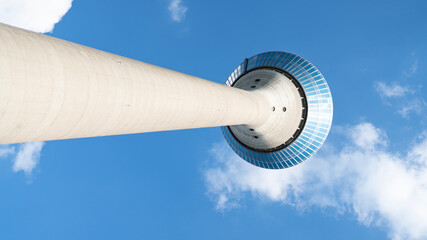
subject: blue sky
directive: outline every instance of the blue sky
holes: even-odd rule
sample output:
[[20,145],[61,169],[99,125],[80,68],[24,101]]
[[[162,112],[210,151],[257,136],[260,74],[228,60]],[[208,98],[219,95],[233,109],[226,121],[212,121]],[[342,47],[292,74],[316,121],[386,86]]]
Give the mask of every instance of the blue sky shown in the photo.
[[334,118],[331,132],[324,146],[316,156],[293,168],[279,171],[259,169],[238,158],[227,146],[219,128],[199,129],[0,146],[0,239],[244,239],[427,239],[427,100],[426,80],[427,4],[423,1],[227,1],[159,0],[152,1],[46,0],[1,0],[0,5],[0,21],[81,44],[222,83],[243,59],[262,52],[275,50],[295,53],[312,62],[322,73],[329,84],[334,101]]

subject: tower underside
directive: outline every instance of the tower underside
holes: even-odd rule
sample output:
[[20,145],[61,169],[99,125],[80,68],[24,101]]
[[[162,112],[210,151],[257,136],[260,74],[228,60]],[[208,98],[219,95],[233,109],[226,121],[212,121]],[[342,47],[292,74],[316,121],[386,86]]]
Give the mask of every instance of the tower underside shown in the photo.
[[244,90],[258,93],[266,98],[271,105],[269,117],[265,123],[256,128],[244,125],[229,126],[231,133],[243,144],[247,147],[260,152],[270,152],[282,149],[289,145],[298,137],[304,126],[307,114],[307,102],[306,97],[299,82],[290,75],[280,69],[269,67],[262,67],[251,70],[238,78],[231,86]]
[[[226,126],[222,127],[223,134],[231,148],[242,158],[252,164],[263,168],[274,169],[279,169],[291,167],[303,162],[317,152],[325,140],[331,127],[333,112],[332,97],[328,86],[323,76],[314,65],[305,59],[294,54],[283,52],[266,52],[254,56],[246,60],[236,67],[227,80],[226,85],[245,88],[252,88],[253,79],[265,79],[269,83],[274,83],[276,89],[268,93],[276,97],[274,101],[275,111],[270,117],[266,124],[270,123],[278,127],[267,130],[266,125],[252,131],[245,126]],[[260,85],[261,91],[263,87],[266,91],[268,87]],[[285,106],[286,111],[282,112]]]

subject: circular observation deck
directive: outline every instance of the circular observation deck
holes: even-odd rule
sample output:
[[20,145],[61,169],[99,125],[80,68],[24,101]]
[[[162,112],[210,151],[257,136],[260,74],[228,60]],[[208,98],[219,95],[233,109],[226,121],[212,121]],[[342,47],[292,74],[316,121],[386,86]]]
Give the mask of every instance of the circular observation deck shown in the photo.
[[315,153],[321,146],[327,137],[332,123],[333,107],[331,94],[328,86],[322,74],[308,61],[294,54],[282,52],[265,52],[244,60],[232,73],[227,80],[226,85],[264,95],[271,105],[271,114],[266,122],[259,126],[240,125],[234,126],[223,126],[222,130],[227,142],[238,155],[248,162],[259,167],[270,169],[277,169],[288,168],[303,162]]

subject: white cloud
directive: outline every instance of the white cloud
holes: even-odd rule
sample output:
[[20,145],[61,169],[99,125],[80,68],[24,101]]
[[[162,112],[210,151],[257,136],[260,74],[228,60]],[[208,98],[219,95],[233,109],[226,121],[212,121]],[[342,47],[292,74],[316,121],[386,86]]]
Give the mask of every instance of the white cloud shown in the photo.
[[375,87],[376,87],[377,92],[383,97],[401,97],[405,95],[410,92],[409,88],[407,87],[402,86],[397,83],[393,83],[392,85],[387,85],[386,83],[382,82],[377,82]]
[[26,143],[20,144],[18,153],[17,154],[13,161],[13,172],[24,171],[26,175],[30,175],[33,170],[37,165],[39,162],[40,158],[40,154],[44,144],[44,142],[28,142],[30,143]]
[[72,0],[0,0],[0,22],[33,31],[43,33],[52,31],[54,27],[68,11],[71,8]]
[[172,20],[177,22],[181,22],[185,17],[187,11],[187,7],[183,6],[181,2],[181,0],[171,0],[168,9],[171,15]]
[[382,130],[375,127],[372,124],[364,122],[357,125],[352,128],[346,130],[352,142],[362,149],[372,149],[376,148],[380,145],[384,146],[387,145],[387,139],[386,134]]
[[383,130],[377,128],[369,123],[362,123],[355,126],[345,128],[343,132],[348,140],[344,141],[344,145],[337,149],[330,145],[325,145],[319,154],[306,162],[289,169],[281,170],[267,170],[252,166],[239,158],[224,144],[215,146],[213,150],[216,165],[206,170],[205,177],[209,196],[215,201],[216,208],[221,211],[239,206],[242,198],[249,195],[260,199],[288,204],[301,210],[311,207],[316,207],[332,209],[339,213],[350,212],[355,214],[360,222],[366,225],[378,225],[388,227],[391,239],[420,239],[427,238],[427,137],[425,133],[415,146],[402,156],[387,149],[388,140]]
[[[425,131],[420,137],[421,140],[419,144],[417,144],[413,147],[409,153],[409,158],[414,162],[423,165],[427,165],[427,131]],[[424,138],[424,142],[423,140]]]
[[0,145],[0,158],[2,158],[6,157],[15,153],[15,148],[13,146],[7,145]]

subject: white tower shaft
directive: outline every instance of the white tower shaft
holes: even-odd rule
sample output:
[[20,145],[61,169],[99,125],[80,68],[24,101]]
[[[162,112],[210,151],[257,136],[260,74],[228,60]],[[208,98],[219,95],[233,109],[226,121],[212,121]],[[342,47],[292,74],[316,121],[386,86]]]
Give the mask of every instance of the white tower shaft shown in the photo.
[[87,47],[51,37],[0,24],[0,144],[100,136],[170,130],[243,124],[256,127],[267,121],[271,111],[271,105],[265,97],[255,92],[245,91],[195,77]]

